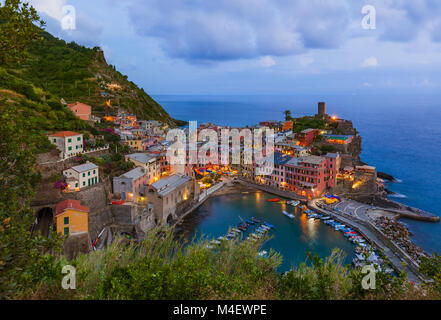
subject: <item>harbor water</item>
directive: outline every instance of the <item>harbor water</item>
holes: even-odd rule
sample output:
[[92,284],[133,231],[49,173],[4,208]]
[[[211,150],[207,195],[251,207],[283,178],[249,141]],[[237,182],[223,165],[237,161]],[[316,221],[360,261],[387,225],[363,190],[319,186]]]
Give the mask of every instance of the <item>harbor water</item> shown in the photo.
[[[270,231],[270,238],[261,249],[269,252],[271,248],[282,255],[283,261],[278,270],[282,272],[288,271],[293,266],[297,266],[303,262],[307,262],[307,251],[324,258],[329,256],[334,248],[341,248],[346,254],[345,263],[350,264],[353,257],[355,246],[339,231],[317,219],[308,219],[306,215],[301,213],[301,210],[285,203],[272,202],[266,201],[275,196],[261,191],[244,194],[224,195],[210,198],[198,209],[185,218],[183,223],[178,227],[180,232],[189,240],[194,238],[198,239],[205,236],[210,239],[225,236],[230,228],[235,227],[242,221],[249,220],[253,217],[272,224],[275,228]],[[248,231],[242,232],[241,236],[245,238],[256,228],[251,225]],[[295,218],[291,219],[283,214],[282,210],[295,214]],[[282,200],[287,200],[279,197]]]

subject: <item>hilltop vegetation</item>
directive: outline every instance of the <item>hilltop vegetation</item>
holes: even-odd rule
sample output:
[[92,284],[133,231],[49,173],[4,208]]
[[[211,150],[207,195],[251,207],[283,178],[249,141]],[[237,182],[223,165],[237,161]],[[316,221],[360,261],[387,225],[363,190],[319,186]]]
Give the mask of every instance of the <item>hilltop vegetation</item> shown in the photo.
[[[29,58],[25,64],[12,66],[8,66],[7,72],[58,98],[62,98],[68,103],[79,101],[92,105],[94,115],[101,116],[116,113],[116,106],[135,114],[140,118],[148,120],[153,119],[162,121],[173,125],[174,121],[162,107],[148,95],[145,91],[129,80],[127,76],[122,74],[113,65],[108,65],[100,48],[96,47],[92,49],[79,45],[73,42],[67,43],[63,40],[58,39],[41,29],[38,36],[40,41],[31,45],[29,49]],[[111,107],[105,105],[110,99]]]

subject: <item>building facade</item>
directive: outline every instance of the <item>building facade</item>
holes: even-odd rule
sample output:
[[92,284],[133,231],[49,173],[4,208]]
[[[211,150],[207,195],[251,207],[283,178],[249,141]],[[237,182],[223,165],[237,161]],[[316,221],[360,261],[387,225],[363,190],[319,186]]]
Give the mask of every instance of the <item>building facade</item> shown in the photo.
[[118,177],[113,177],[113,194],[120,196],[124,200],[136,202],[143,196],[144,188],[147,184],[148,180],[147,178],[147,174],[144,167],[138,167]]
[[307,146],[311,145],[318,134],[319,131],[316,129],[306,129],[296,134],[296,138],[299,142],[301,147],[302,146]]
[[170,176],[163,178],[147,187],[146,190],[146,199],[154,212],[155,218],[158,222],[169,222],[174,219],[176,219],[179,212],[177,212],[177,208],[181,203],[195,199],[199,194],[199,190],[197,185],[192,178],[185,175],[175,174]]
[[84,151],[83,146],[83,136],[82,134],[70,131],[63,131],[48,135],[49,141],[56,146],[60,153],[60,158],[64,159],[71,156],[82,153]]
[[89,162],[85,162],[87,163],[81,165],[75,166],[63,171],[63,175],[66,177],[67,189],[69,191],[78,191],[83,188],[90,186],[95,185],[99,183],[99,167],[93,163]]
[[91,114],[91,110],[92,110],[91,106],[80,102],[76,102],[72,104],[68,104],[69,109],[73,112],[75,116],[76,116],[82,120],[88,121],[92,120]]
[[339,154],[328,154],[324,157],[318,156],[310,156],[295,158],[293,158],[285,164],[285,169],[286,185],[287,189],[300,195],[310,199],[321,195],[329,188],[335,187],[336,181],[336,176],[339,170],[338,166],[339,160],[338,162]]
[[159,159],[158,155],[143,153],[134,153],[125,156],[126,161],[131,161],[137,166],[144,168],[147,176],[147,184],[151,184],[159,179],[161,174],[161,168]]
[[57,233],[65,235],[69,235],[74,233],[83,232],[88,232],[88,218],[89,208],[86,206],[82,206],[79,200],[68,199],[61,202],[56,205],[56,213],[54,217]]

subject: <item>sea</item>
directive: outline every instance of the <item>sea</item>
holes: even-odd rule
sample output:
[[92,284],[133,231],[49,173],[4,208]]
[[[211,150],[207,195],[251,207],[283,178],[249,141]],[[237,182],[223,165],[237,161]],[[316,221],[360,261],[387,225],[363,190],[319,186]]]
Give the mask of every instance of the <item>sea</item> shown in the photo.
[[[210,122],[221,125],[240,126],[253,125],[265,120],[284,120],[284,110],[290,110],[294,117],[316,114],[318,101],[326,101],[326,113],[352,121],[362,138],[362,148],[361,159],[381,171],[393,175],[398,182],[388,183],[387,187],[395,193],[391,199],[405,204],[423,209],[441,217],[441,95],[391,94],[364,95],[356,94],[341,95],[335,94],[326,96],[312,95],[163,95],[153,96],[173,118],[187,121]],[[428,253],[441,253],[441,223],[432,223],[401,219],[413,234],[412,240]]]

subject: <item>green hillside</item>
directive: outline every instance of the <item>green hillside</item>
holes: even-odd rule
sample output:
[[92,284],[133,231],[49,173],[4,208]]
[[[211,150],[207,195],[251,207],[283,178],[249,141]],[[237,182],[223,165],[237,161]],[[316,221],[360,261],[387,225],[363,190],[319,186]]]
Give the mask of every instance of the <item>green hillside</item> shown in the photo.
[[[148,120],[152,119],[159,120],[174,125],[175,123],[165,110],[142,89],[132,82],[124,75],[117,71],[115,67],[107,64],[103,53],[100,48],[96,47],[92,49],[73,43],[67,43],[63,40],[57,39],[45,31],[41,31],[40,36],[43,40],[38,43],[34,43],[29,50],[30,55],[28,61],[18,69],[9,68],[8,72],[13,75],[32,84],[35,88],[40,88],[58,98],[63,98],[67,103],[79,101],[92,105],[94,115],[100,116],[115,113],[118,106],[135,114],[140,118]],[[105,106],[109,99],[112,107]]]

